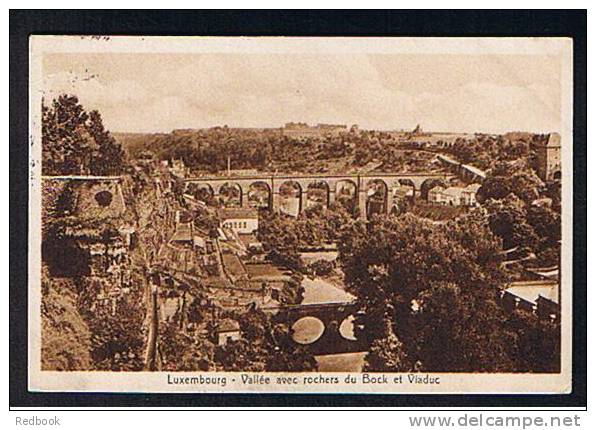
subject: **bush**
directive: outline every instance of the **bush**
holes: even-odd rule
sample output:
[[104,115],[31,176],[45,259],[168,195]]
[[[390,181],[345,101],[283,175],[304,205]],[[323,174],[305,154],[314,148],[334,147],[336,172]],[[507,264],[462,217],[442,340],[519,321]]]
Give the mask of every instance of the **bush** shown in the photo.
[[320,276],[324,276],[330,274],[334,268],[334,264],[330,261],[321,259],[311,263],[308,267],[309,271],[315,275]]

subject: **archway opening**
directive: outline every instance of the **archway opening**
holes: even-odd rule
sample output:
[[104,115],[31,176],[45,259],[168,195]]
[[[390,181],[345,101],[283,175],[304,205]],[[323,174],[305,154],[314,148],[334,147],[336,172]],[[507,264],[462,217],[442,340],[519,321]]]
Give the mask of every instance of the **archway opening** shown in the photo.
[[388,199],[389,209],[388,213],[399,214],[405,212],[409,207],[415,203],[415,186],[412,180],[406,179],[400,179],[392,186]]
[[398,186],[406,190],[407,190],[407,195],[413,197],[415,196],[415,186],[414,182],[410,179],[399,179],[398,182]]
[[106,207],[110,206],[111,202],[112,202],[113,196],[111,192],[106,190],[102,190],[104,191],[97,192],[94,197],[97,203],[102,207]]
[[271,193],[269,185],[264,182],[260,181],[251,184],[248,191],[247,195],[248,201],[249,206],[259,209],[270,208]]
[[325,330],[325,327],[322,321],[315,317],[307,316],[296,321],[292,326],[292,339],[297,343],[304,345],[312,344],[318,340],[323,334]]
[[347,340],[356,341],[355,331],[354,329],[355,319],[354,315],[350,315],[344,319],[341,323],[339,327],[339,332],[342,337]]
[[349,180],[341,180],[336,183],[335,190],[335,204],[343,206],[349,213],[355,216],[357,213],[358,196],[357,195],[357,186],[353,181]]
[[206,204],[215,205],[214,192],[213,188],[209,184],[205,184],[189,183],[186,189],[186,193],[191,195],[198,200]]
[[309,184],[306,191],[307,196],[306,207],[317,206],[321,206],[328,207],[329,203],[329,187],[327,183],[323,181],[318,181]]
[[552,176],[553,178],[553,180],[561,180],[561,171],[555,171]]
[[382,180],[378,179],[374,179],[367,184],[366,191],[367,198],[366,201],[367,216],[370,217],[375,214],[382,214],[387,212],[387,208],[388,188],[386,183]]
[[429,191],[438,186],[446,188],[449,186],[446,181],[442,179],[436,178],[431,179],[427,179],[421,184],[420,191],[420,197],[424,200],[428,200]]
[[280,186],[279,193],[279,208],[280,212],[297,217],[301,211],[301,199],[302,189],[299,183],[295,181],[286,181]]
[[242,190],[239,184],[235,183],[226,182],[220,187],[219,192],[219,202],[221,206],[226,207],[242,207]]

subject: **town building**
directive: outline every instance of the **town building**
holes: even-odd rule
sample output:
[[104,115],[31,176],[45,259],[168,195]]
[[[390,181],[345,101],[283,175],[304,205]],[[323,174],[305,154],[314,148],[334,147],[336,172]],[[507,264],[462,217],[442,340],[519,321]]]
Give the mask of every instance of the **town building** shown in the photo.
[[329,135],[330,136],[338,136],[340,133],[348,131],[347,125],[343,124],[330,124],[320,123],[315,127],[321,131],[321,135],[325,136]]
[[182,245],[191,245],[193,241],[192,222],[179,222],[176,227],[176,229],[171,239],[171,243],[176,243]]
[[431,203],[453,206],[477,206],[477,200],[476,196],[481,184],[471,184],[466,187],[446,187],[439,185],[428,191],[428,201]]
[[295,123],[291,122],[285,124],[281,131],[283,136],[290,137],[296,139],[320,138],[320,131],[314,127],[310,127],[307,123]]
[[327,136],[338,136],[340,133],[348,131],[347,125],[341,124],[326,124],[320,123],[315,126],[311,126],[306,123],[300,122],[295,123],[291,122],[285,124],[281,131],[283,136],[291,137],[297,139],[319,138]]
[[551,133],[546,142],[538,144],[536,147],[537,155],[537,174],[543,181],[561,180],[561,136],[557,133]]
[[171,173],[175,176],[180,178],[184,178],[186,173],[186,167],[184,161],[181,159],[172,159],[171,162],[171,166],[169,169],[170,173]]
[[218,215],[220,222],[220,228],[226,228],[231,230],[238,234],[250,234],[258,230],[258,211],[253,208],[220,208],[218,211]]
[[535,314],[544,319],[557,319],[559,316],[559,286],[557,280],[545,279],[547,280],[527,280],[514,282],[509,285],[507,289],[501,292],[501,301],[502,305],[506,310],[511,312],[517,309],[524,310]]

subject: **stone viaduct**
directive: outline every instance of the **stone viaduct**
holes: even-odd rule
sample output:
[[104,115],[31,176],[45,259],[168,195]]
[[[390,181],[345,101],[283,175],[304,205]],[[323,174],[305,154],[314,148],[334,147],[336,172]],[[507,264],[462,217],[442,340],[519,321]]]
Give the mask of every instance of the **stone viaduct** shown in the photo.
[[247,176],[209,176],[188,178],[184,179],[186,189],[192,184],[207,188],[212,196],[218,197],[223,186],[232,186],[239,190],[240,203],[244,207],[249,207],[249,194],[255,185],[268,189],[268,207],[273,210],[278,210],[280,206],[280,191],[283,186],[293,185],[298,191],[299,204],[298,209],[299,214],[307,205],[307,194],[309,187],[322,185],[326,192],[326,205],[332,204],[344,185],[348,185],[352,190],[359,210],[360,218],[366,218],[367,214],[366,208],[367,200],[372,190],[380,192],[383,198],[383,207],[386,212],[391,211],[391,200],[397,187],[406,185],[411,187],[413,195],[417,195],[425,188],[431,187],[438,182],[446,182],[453,178],[454,174],[437,172],[427,173],[374,173],[352,174],[258,174]]

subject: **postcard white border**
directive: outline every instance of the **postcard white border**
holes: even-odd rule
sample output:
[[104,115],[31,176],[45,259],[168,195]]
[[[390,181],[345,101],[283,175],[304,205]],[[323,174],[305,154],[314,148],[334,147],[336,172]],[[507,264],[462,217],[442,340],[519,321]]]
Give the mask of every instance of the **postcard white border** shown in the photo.
[[[269,37],[148,37],[111,36],[101,37],[79,36],[30,36],[30,78],[29,95],[30,129],[29,224],[29,334],[28,338],[29,358],[29,375],[28,386],[30,391],[85,392],[172,393],[176,392],[197,393],[297,393],[404,394],[454,394],[471,393],[494,394],[522,393],[543,394],[563,394],[571,392],[572,322],[572,277],[573,141],[572,127],[573,87],[573,44],[570,38],[399,38],[395,37],[367,38]],[[200,376],[200,372],[64,372],[42,371],[40,367],[41,339],[41,285],[40,281],[41,261],[41,118],[42,56],[51,53],[91,53],[238,53],[347,54],[362,53],[407,54],[478,54],[483,55],[506,54],[541,55],[548,54],[561,56],[561,74],[562,198],[562,274],[561,319],[562,323],[561,374],[489,374],[429,373],[433,377],[440,377],[441,383],[437,385],[395,384],[385,385],[346,384],[248,385],[241,384],[241,373],[215,372],[207,374],[229,378],[225,387],[214,385],[194,385],[172,386],[167,383],[168,373],[177,376]],[[342,381],[348,373],[311,372],[286,375],[337,376]],[[284,374],[264,373],[272,378]],[[386,374],[390,379],[399,374]]]

